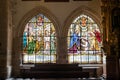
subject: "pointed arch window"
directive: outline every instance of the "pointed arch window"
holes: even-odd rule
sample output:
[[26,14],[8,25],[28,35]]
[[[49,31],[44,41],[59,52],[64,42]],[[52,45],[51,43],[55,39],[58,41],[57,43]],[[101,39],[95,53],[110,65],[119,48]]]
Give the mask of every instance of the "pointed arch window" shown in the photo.
[[56,63],[56,34],[55,29],[53,24],[47,17],[42,14],[39,14],[35,16],[30,20],[28,22],[25,26],[25,28],[23,34],[23,50],[22,59],[22,63]]
[[71,63],[79,63],[83,64],[96,63],[102,63],[102,55],[101,48],[102,42],[100,30],[98,26],[93,19],[86,15],[82,14],[81,15],[74,19],[69,28],[68,33],[68,40],[67,38],[68,44],[68,62]]

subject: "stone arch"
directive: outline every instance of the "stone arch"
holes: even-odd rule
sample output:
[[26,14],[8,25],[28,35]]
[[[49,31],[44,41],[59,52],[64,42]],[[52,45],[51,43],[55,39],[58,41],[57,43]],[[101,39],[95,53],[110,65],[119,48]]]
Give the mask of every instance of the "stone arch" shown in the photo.
[[59,32],[60,28],[59,30],[59,24],[57,23],[59,23],[54,15],[55,14],[50,13],[52,12],[50,11],[44,7],[43,6],[40,6],[36,7],[31,10],[24,15],[21,19],[17,27],[16,29],[15,27],[15,31],[13,35],[14,35],[13,40],[13,46],[11,47],[13,47],[12,62],[12,70],[13,68],[12,72],[12,76],[16,77],[20,75],[20,66],[22,65],[21,62],[21,57],[20,53],[22,52],[22,39],[23,33],[26,23],[36,15],[40,13],[47,17],[50,21],[51,19],[51,22],[53,22],[54,27],[57,33],[55,34],[58,36],[59,36]]
[[[49,10],[42,6],[38,6],[40,7],[36,7],[31,10],[25,14],[21,20],[20,21],[20,22],[17,27],[18,27],[19,31],[15,33],[18,33],[15,35],[21,36],[21,33],[22,35],[24,28],[24,24],[25,26],[27,22],[36,15],[40,13],[45,15],[47,18],[51,20],[51,23],[52,21],[55,26],[55,28],[58,33],[57,35],[59,35],[59,28],[58,30],[59,26],[58,28],[59,24],[57,23],[59,23],[57,19],[54,15],[55,14],[52,14]],[[21,32],[21,30],[22,30],[22,31]]]
[[97,25],[98,25],[101,32],[102,32],[102,27],[101,20],[101,16],[95,11],[85,6],[81,6],[79,7],[72,12],[68,17],[65,22],[65,23],[64,27],[62,31],[65,32],[65,36],[67,34],[69,27],[72,22],[75,18],[81,14],[84,14],[88,16],[94,20]]
[[[73,20],[75,19],[76,17],[78,17],[80,14],[83,14],[88,16],[93,19],[93,21],[95,21],[96,24],[97,24],[100,30],[101,34],[103,30],[102,30],[102,25],[101,25],[101,16],[95,11],[85,6],[81,6],[74,10],[68,17],[66,20],[64,24],[64,26],[62,30],[62,33],[61,34],[64,35],[64,37],[66,37],[64,40],[65,43],[64,45],[64,47],[66,50],[64,50],[65,51],[65,56],[67,56],[66,52],[67,53],[67,37],[66,36],[67,36],[68,33],[68,30],[71,23],[72,23]],[[66,57],[67,58],[67,57]],[[68,60],[68,59],[67,60]]]

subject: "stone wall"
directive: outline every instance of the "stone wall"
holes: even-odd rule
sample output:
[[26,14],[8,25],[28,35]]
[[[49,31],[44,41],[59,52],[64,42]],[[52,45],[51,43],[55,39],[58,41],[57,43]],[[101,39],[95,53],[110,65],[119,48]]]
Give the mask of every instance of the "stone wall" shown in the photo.
[[[0,73],[0,77],[2,78],[6,78],[8,74],[7,73],[7,67],[12,65],[12,74],[13,76],[17,76],[19,75],[20,63],[21,44],[21,35],[23,34],[15,34],[18,32],[22,33],[22,29],[20,30],[19,31],[20,27],[24,27],[25,25],[25,21],[22,25],[22,20],[24,20],[26,16],[24,15],[28,15],[30,11],[31,11],[36,8],[37,10],[37,7],[43,7],[50,11],[52,15],[56,18],[57,22],[58,31],[60,29],[58,38],[57,43],[59,43],[57,47],[58,47],[57,53],[59,53],[59,60],[56,62],[61,63],[67,63],[66,50],[67,47],[66,44],[62,44],[66,42],[67,42],[65,37],[67,28],[65,27],[70,27],[65,23],[70,24],[67,21],[72,14],[74,14],[74,17],[77,13],[78,15],[77,11],[75,10],[82,10],[83,10],[83,14],[85,11],[86,13],[88,8],[88,14],[94,13],[91,15],[94,19],[95,16],[96,23],[98,21],[100,27],[101,18],[100,1],[101,0],[83,1],[76,1],[70,0],[70,2],[49,2],[44,2],[44,0],[38,1],[31,1],[13,0],[0,0],[0,37]],[[11,60],[11,56],[12,58],[12,63]],[[76,11],[76,13],[74,13],[75,11]],[[63,29],[64,31],[64,32],[62,31]],[[71,19],[73,19],[72,17]],[[71,21],[70,19],[69,21]],[[78,11],[79,12],[81,11]]]
[[4,78],[3,79],[6,77],[7,71],[6,63],[7,57],[7,29],[8,21],[7,23],[8,18],[7,11],[8,7],[7,3],[8,4],[7,0],[0,0],[0,78]]

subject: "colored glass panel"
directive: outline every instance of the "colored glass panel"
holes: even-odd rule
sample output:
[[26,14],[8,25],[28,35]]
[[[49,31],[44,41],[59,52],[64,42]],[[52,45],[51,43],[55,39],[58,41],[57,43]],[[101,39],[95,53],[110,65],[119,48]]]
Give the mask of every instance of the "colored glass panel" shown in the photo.
[[98,26],[94,21],[93,19],[86,15],[83,14],[74,19],[69,28],[68,35],[68,62],[71,63],[88,63],[86,64],[91,63],[102,63],[102,56],[101,47],[102,43],[101,34]]
[[25,63],[56,63],[56,34],[54,26],[52,22],[46,17],[42,14],[39,14],[37,15],[30,20],[25,26],[25,28],[23,34],[23,47],[22,62]]

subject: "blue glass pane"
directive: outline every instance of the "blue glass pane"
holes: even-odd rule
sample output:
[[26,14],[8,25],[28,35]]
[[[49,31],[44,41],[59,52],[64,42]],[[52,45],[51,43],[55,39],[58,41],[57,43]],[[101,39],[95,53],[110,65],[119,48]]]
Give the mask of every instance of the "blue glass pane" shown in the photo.
[[[68,54],[69,60],[68,58],[69,63],[77,63],[75,62],[80,63],[96,63],[101,61],[102,57],[98,59],[100,60],[98,62],[97,59],[98,61],[97,57],[100,57],[100,54],[99,56],[97,52],[98,50],[101,54],[102,56],[101,50],[102,40],[101,33],[98,26],[94,21],[93,19],[86,15],[83,14],[79,16],[74,19],[69,28],[68,35]],[[73,58],[72,57],[74,58],[73,61],[69,59]],[[97,55],[92,55],[95,54]],[[92,58],[94,59],[91,59]]]
[[25,28],[23,34],[23,63],[55,63],[56,61],[56,34],[54,26],[52,22],[50,22],[50,20],[42,14],[39,14],[37,15],[30,20],[25,26]]

